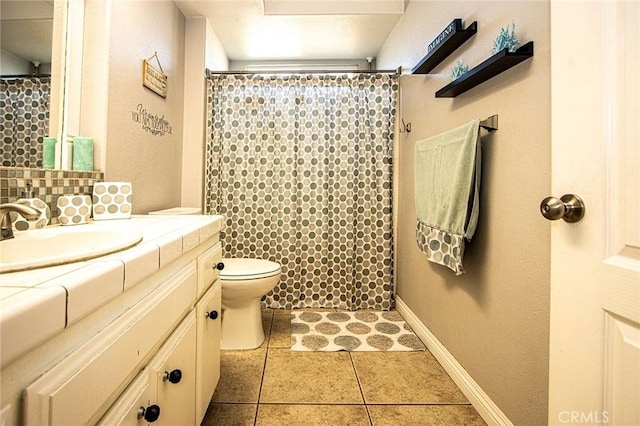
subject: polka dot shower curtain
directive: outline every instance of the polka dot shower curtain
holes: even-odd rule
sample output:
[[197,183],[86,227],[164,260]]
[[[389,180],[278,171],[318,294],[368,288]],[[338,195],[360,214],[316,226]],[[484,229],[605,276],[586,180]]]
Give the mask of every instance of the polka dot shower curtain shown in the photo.
[[393,262],[392,239],[392,146],[398,88],[398,76],[378,74],[360,74],[355,76],[319,75],[276,76],[254,75],[221,75],[208,78],[208,103],[205,187],[207,213],[224,215],[227,220],[221,238],[225,257],[255,257],[279,262],[282,266],[281,282],[262,301],[266,307],[287,309],[313,307],[350,309],[389,309],[393,303],[392,284]]
[[2,166],[35,168],[42,167],[43,153],[43,137],[48,134],[49,122],[50,78],[32,77],[28,78],[0,79],[0,114],[2,118],[0,126],[1,139],[0,146],[0,157],[2,161]]

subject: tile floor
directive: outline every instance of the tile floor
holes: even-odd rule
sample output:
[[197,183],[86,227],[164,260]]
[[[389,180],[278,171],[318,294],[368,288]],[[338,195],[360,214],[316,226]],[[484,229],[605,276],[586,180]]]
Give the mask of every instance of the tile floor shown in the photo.
[[290,311],[264,309],[263,316],[266,338],[261,348],[245,351],[221,351],[221,377],[202,426],[250,425],[403,425],[485,425],[483,420],[439,364],[429,352],[290,352]]

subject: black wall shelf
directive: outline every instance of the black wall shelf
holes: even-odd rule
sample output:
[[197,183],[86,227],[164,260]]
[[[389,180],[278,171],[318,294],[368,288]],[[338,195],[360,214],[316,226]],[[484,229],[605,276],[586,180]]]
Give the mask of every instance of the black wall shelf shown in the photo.
[[[432,70],[453,52],[477,32],[477,21],[475,21],[465,29],[462,28],[462,19],[454,19],[441,35],[436,38],[430,45],[436,45],[412,70],[412,74],[427,74]],[[445,32],[451,28],[452,31],[442,39],[440,39]]]
[[506,49],[502,50],[449,84],[436,92],[436,98],[449,97],[455,97],[469,90],[533,56],[534,54],[534,42],[530,41],[516,50],[515,52],[510,52]]

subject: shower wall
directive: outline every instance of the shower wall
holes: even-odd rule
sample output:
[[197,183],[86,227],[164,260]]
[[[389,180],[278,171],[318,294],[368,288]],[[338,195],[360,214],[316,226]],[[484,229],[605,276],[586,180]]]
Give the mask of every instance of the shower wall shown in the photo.
[[[514,424],[521,425],[547,424],[549,314],[550,226],[538,212],[539,201],[550,192],[550,15],[548,2],[412,1],[378,56],[379,68],[402,67],[407,73],[425,55],[427,46],[454,18],[463,18],[465,25],[478,21],[478,33],[428,75],[405,75],[401,77],[401,96],[400,117],[412,125],[412,132],[400,134],[397,166],[399,199],[396,254],[397,294],[432,332]],[[480,219],[474,240],[467,246],[463,262],[467,273],[458,277],[442,266],[429,263],[417,247],[415,236],[416,218],[413,189],[413,153],[415,142],[462,124],[474,118],[483,119],[494,114],[499,114],[499,130],[483,138],[483,162]],[[472,67],[491,56],[492,43],[501,29],[514,22],[516,35],[522,42],[535,41],[535,57],[455,98],[435,98],[435,92],[450,82],[448,73],[460,58]]]

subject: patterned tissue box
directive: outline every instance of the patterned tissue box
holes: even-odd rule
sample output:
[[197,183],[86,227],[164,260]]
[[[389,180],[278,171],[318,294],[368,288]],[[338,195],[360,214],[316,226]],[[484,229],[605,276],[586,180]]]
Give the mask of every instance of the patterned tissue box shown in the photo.
[[51,217],[50,207],[42,200],[35,198],[19,199],[20,204],[26,205],[40,211],[41,215],[36,221],[28,221],[22,216],[15,212],[9,212],[14,230],[17,231],[25,231],[35,229],[42,229],[48,225]]
[[58,198],[57,205],[60,213],[58,217],[58,220],[61,225],[75,225],[88,223],[91,213],[91,197],[87,195],[75,195],[73,196],[62,196]]
[[131,217],[132,205],[132,186],[130,182],[101,182],[94,184],[93,193],[93,216],[94,220],[125,219]]

